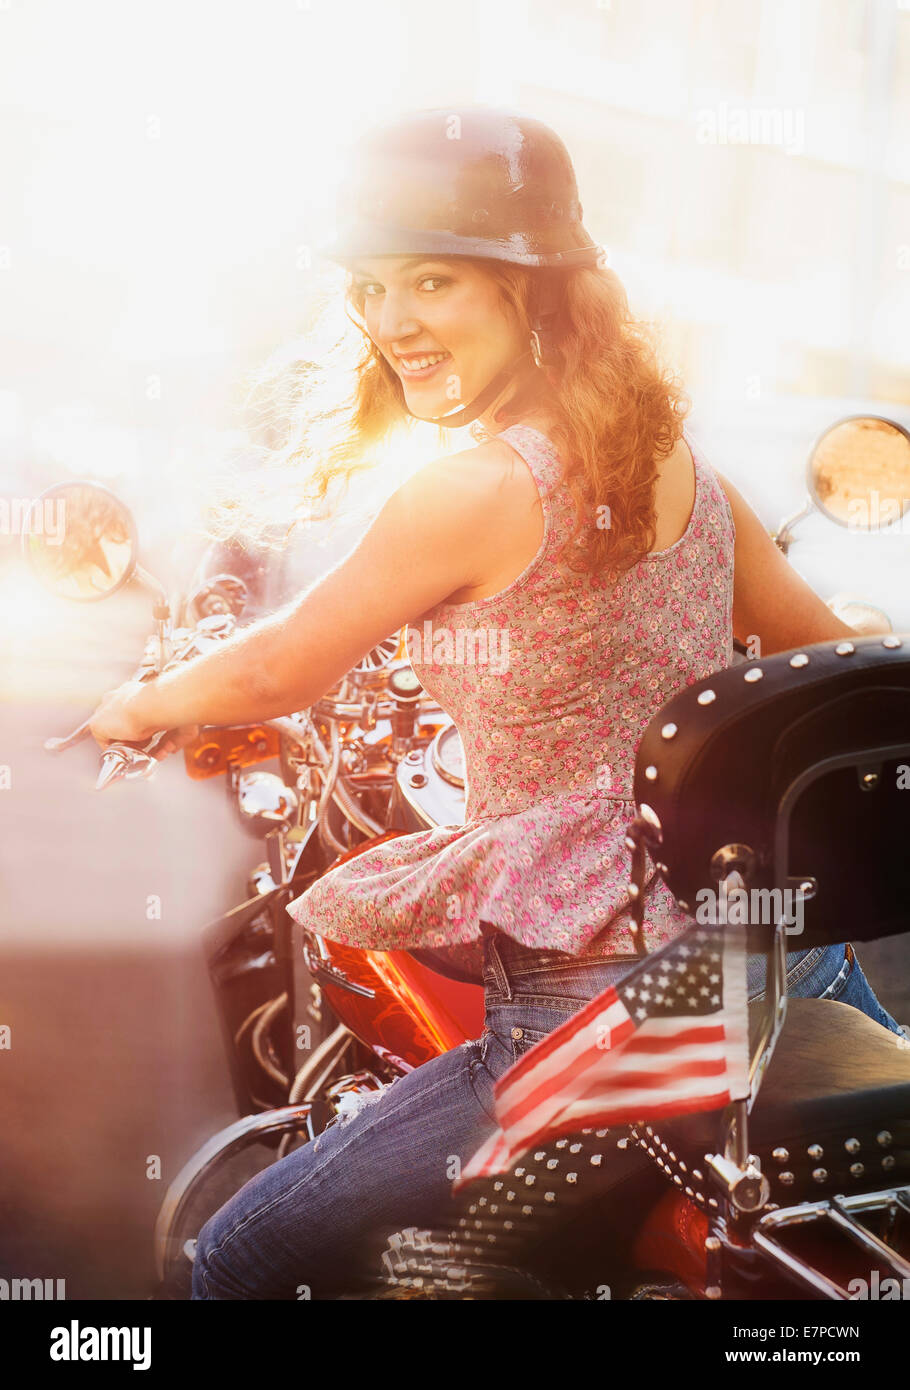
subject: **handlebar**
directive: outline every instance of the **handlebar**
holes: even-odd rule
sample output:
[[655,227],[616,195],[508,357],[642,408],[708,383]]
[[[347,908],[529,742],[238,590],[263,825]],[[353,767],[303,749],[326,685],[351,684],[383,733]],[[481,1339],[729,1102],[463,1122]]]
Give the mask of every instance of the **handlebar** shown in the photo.
[[[142,744],[133,744],[122,741],[110,743],[102,752],[101,766],[96,784],[96,790],[102,789],[116,780],[149,777],[154,770],[157,760],[151,755],[164,735],[164,731],[156,733]],[[61,753],[90,737],[89,719],[85,719],[70,735],[47,738],[44,743],[44,750],[51,753]]]
[[82,741],[90,735],[89,719],[85,719],[69,736],[49,737],[43,744],[45,751],[56,753],[64,751]]
[[[341,751],[337,722],[362,718],[364,711],[358,702],[326,696],[305,712],[308,718],[302,723],[290,715],[262,721],[308,754],[314,752],[322,765],[323,785],[319,808],[320,819],[324,820],[328,802],[333,800],[363,835],[375,835],[384,829],[357,802],[344,785],[341,769]],[[121,741],[109,744],[103,751],[96,789],[103,789],[115,781],[149,777],[158,761],[151,755],[167,731],[160,731],[143,744],[131,744]],[[164,670],[191,660],[230,636],[236,627],[236,616],[232,611],[206,615],[194,627],[171,631],[172,651]],[[44,748],[51,753],[60,753],[81,742],[91,734],[89,718],[67,735],[45,739]],[[393,717],[397,706],[395,700],[373,698],[370,711],[371,728],[377,719]],[[312,715],[325,718],[331,730],[328,748],[324,745],[311,720]],[[148,679],[153,671],[146,660],[134,679]]]
[[132,780],[149,777],[155,769],[157,761],[151,754],[164,734],[158,733],[142,747],[125,743],[111,743],[102,752],[101,766],[95,786],[95,790],[101,790],[116,780]]

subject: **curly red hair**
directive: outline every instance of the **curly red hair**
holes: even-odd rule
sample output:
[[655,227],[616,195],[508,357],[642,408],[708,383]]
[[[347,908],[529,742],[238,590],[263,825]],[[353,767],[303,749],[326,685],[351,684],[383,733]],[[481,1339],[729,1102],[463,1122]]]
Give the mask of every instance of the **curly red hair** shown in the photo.
[[[671,454],[681,435],[689,403],[676,377],[662,366],[650,325],[632,316],[624,287],[613,269],[603,267],[566,270],[562,302],[553,330],[561,366],[543,371],[530,365],[517,379],[513,396],[497,413],[497,423],[505,425],[542,409],[554,423],[551,433],[575,501],[577,518],[569,564],[575,570],[621,570],[636,563],[653,548],[655,528],[654,487],[660,461]],[[414,426],[406,409],[400,378],[363,328],[353,277],[349,277],[344,300],[363,336],[354,359],[345,361],[342,341],[317,361],[299,360],[270,399],[284,423],[285,441],[278,451],[269,451],[269,462],[292,466],[298,498],[318,510],[339,483],[344,489],[354,475],[374,466],[376,452],[400,429]],[[497,282],[505,305],[515,313],[530,337],[529,300],[535,270],[492,259],[474,262]],[[266,468],[257,481],[263,498],[276,481]],[[350,371],[350,388],[345,401],[339,378],[345,364]],[[229,509],[236,530],[237,499]]]
[[[532,366],[519,377],[514,394],[496,414],[497,425],[518,422],[524,415],[541,409],[556,422],[551,433],[576,503],[575,552],[570,562],[574,569],[622,569],[637,562],[654,547],[654,485],[660,461],[671,454],[681,436],[689,402],[676,378],[661,366],[650,328],[632,316],[624,287],[615,272],[606,266],[566,271],[563,301],[553,331],[561,365],[544,371]],[[358,374],[350,442],[355,452],[365,440],[382,438],[407,417],[400,378],[377,347],[367,338]],[[498,283],[502,296],[531,334],[528,310],[533,270],[509,263],[489,260],[475,262]],[[323,491],[332,476],[344,470],[349,448],[343,446],[314,474]],[[362,308],[350,284],[346,296],[354,310]]]

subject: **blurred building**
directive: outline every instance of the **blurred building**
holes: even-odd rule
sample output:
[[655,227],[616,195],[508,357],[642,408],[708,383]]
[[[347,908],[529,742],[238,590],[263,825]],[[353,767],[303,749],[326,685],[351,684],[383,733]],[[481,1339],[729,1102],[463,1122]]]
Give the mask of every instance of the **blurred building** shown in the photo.
[[189,524],[225,458],[242,454],[248,374],[307,327],[327,271],[314,255],[345,141],[356,131],[399,108],[491,101],[519,105],[555,125],[576,159],[587,223],[609,250],[636,312],[660,324],[668,353],[700,405],[762,402],[795,395],[910,401],[910,0],[480,0],[454,7],[445,0],[399,0],[378,9],[366,0],[270,0],[257,7],[159,0],[153,26],[113,1],[16,3],[2,7],[0,130],[9,196],[0,243],[0,476],[5,494],[88,472],[101,475],[143,512],[143,534],[169,536]]
[[522,103],[556,125],[575,155],[587,223],[607,246],[637,310],[665,321],[668,346],[696,393],[731,399],[794,393],[865,396],[910,402],[910,5],[899,0],[769,0],[650,0],[646,5],[607,0],[554,5],[548,0],[529,0],[519,96]]

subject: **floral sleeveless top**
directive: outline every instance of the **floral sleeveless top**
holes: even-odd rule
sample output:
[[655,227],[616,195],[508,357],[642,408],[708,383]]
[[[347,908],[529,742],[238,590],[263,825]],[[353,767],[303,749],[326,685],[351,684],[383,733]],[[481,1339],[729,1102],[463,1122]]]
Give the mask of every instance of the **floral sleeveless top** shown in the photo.
[[[412,666],[423,685],[455,722],[464,744],[467,793],[464,823],[423,830],[384,842],[326,873],[288,907],[294,918],[313,931],[347,945],[375,948],[444,948],[461,964],[476,963],[484,922],[531,948],[618,958],[634,954],[628,911],[630,858],[623,835],[635,812],[632,784],[636,748],[649,721],[676,692],[732,662],[734,526],[728,500],[713,470],[686,434],[695,467],[695,503],[686,531],[677,542],[618,575],[572,572],[557,555],[575,528],[575,506],[554,445],[531,426],[515,425],[498,434],[524,459],[538,486],[545,529],[538,552],[522,573],[498,594],[465,603],[440,602],[408,635]],[[645,893],[644,935],[649,951],[661,946],[690,923],[665,885],[654,877]]]

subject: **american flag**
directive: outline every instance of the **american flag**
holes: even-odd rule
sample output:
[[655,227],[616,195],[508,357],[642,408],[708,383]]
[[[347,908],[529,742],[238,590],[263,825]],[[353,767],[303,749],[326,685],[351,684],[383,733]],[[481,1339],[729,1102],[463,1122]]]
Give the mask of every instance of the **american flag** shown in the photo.
[[505,1171],[530,1147],[589,1126],[647,1122],[722,1107],[749,1094],[749,1062],[745,935],[743,927],[728,924],[722,927],[690,927],[667,946],[650,956],[538,1043],[500,1078],[495,1087],[495,1111],[500,1127],[474,1155],[455,1184],[456,1190],[470,1180]]

